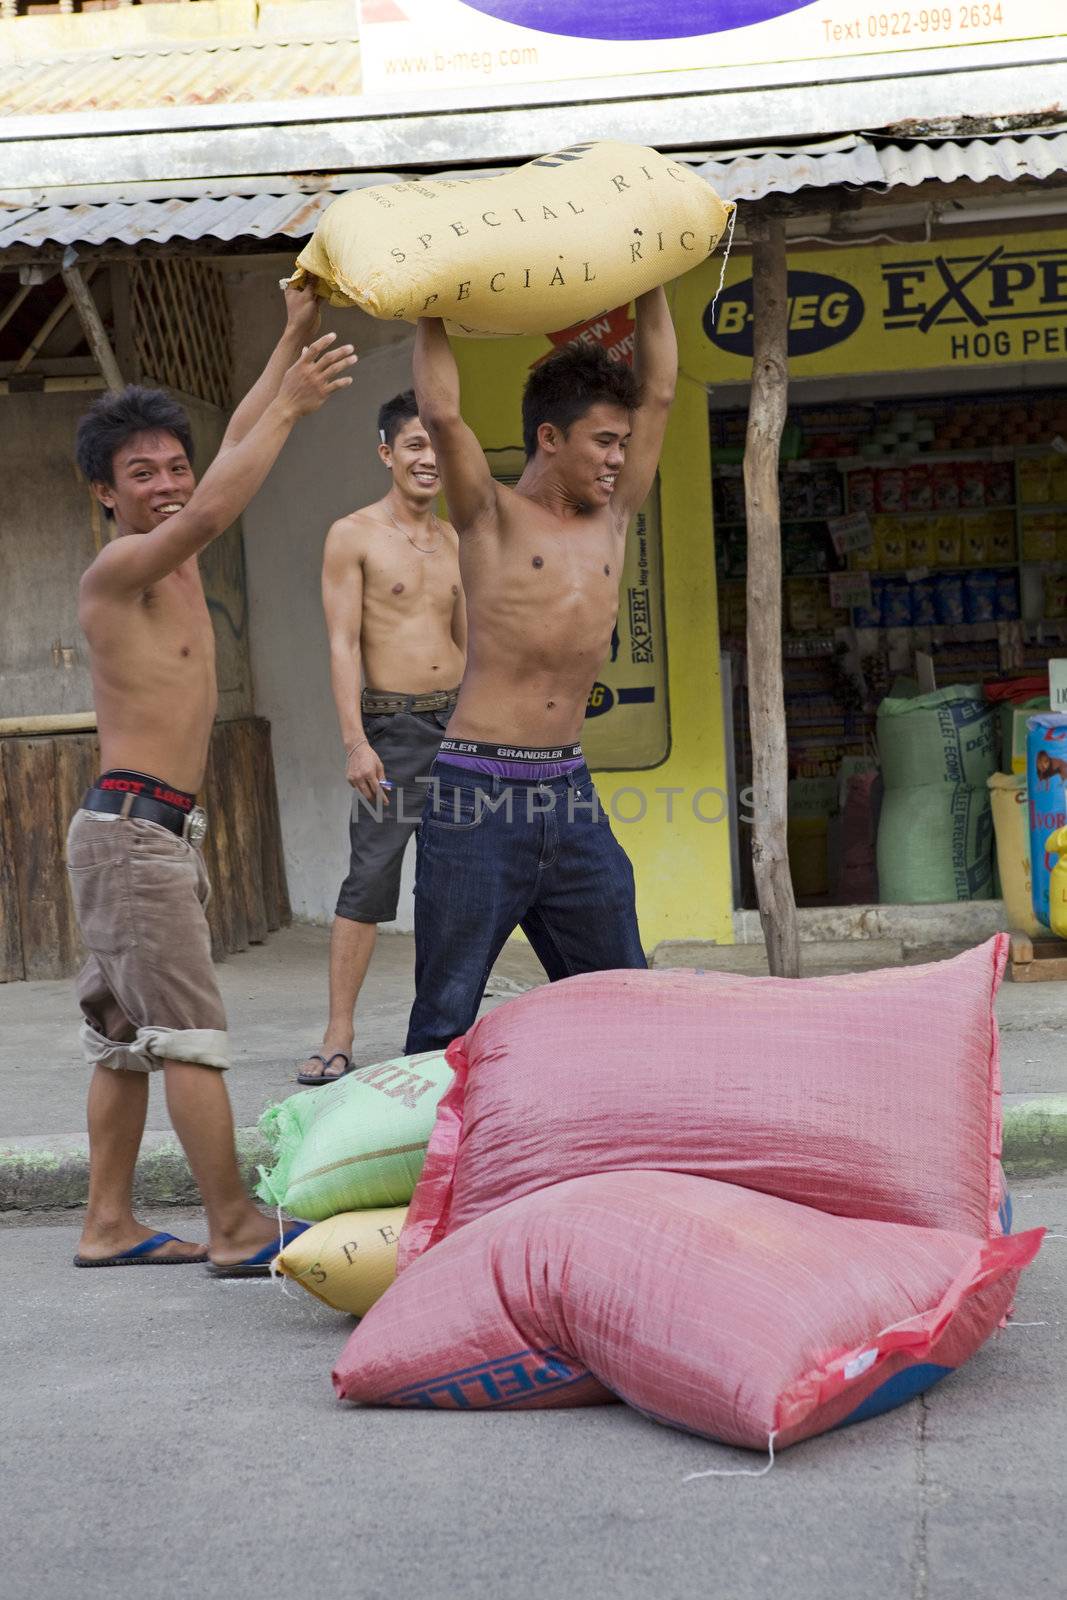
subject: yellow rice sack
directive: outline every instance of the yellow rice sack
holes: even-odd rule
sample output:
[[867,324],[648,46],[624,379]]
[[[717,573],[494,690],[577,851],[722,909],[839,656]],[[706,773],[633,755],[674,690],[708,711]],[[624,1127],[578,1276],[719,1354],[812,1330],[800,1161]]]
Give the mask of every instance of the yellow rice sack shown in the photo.
[[508,173],[488,178],[415,180],[351,191],[330,204],[298,260],[294,283],[314,274],[332,305],[360,307],[377,318],[415,321],[421,314],[448,318],[459,333],[499,335],[554,332],[621,304],[684,273],[713,252],[733,211],[696,172],[647,148],[617,141],[578,145],[542,157]]
[[994,773],[987,780],[991,798],[997,857],[1003,897],[1010,927],[1033,936],[1048,932],[1034,914],[1031,890],[1031,862],[1027,781],[1025,774]]
[[362,1317],[385,1292],[395,1278],[398,1240],[407,1214],[406,1206],[342,1213],[318,1223],[299,1236],[276,1258],[275,1268],[329,1306]]

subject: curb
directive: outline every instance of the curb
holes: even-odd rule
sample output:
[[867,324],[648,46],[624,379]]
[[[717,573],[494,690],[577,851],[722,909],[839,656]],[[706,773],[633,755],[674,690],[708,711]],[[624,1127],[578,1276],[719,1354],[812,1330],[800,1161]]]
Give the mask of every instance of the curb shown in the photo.
[[[85,1135],[8,1140],[0,1149],[0,1211],[29,1211],[84,1207],[88,1192],[89,1158]],[[145,1134],[135,1173],[133,1202],[140,1208],[200,1205],[199,1196],[185,1157],[174,1135],[159,1132]],[[250,1189],[258,1177],[257,1167],[274,1162],[271,1150],[256,1128],[237,1129],[236,1140],[240,1171]]]
[[[84,1206],[88,1190],[88,1151],[84,1135],[10,1140],[0,1148],[0,1212],[74,1208]],[[1015,1098],[1004,1106],[1003,1162],[1009,1177],[1038,1177],[1067,1173],[1067,1094]],[[150,1133],[145,1136],[135,1175],[134,1202],[141,1208],[199,1205],[199,1197],[183,1153],[172,1134]],[[238,1129],[236,1137],[240,1169],[249,1188],[255,1184],[259,1165],[270,1166],[274,1159],[270,1148],[256,1128]]]
[[1034,1097],[1004,1098],[1003,1164],[1009,1177],[1038,1177],[1067,1172],[1067,1094],[1054,1094]]

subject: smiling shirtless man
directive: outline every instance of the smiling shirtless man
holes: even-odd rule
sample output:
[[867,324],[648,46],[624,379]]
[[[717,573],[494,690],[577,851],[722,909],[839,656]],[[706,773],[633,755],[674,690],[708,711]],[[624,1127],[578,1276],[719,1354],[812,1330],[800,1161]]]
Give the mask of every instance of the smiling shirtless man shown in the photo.
[[594,348],[573,347],[551,356],[532,370],[523,398],[524,471],[514,490],[495,483],[477,439],[462,418],[457,367],[440,320],[420,319],[415,345],[415,388],[421,417],[433,443],[459,545],[469,627],[468,660],[458,702],[441,747],[418,839],[415,909],[416,991],[405,1049],[409,1052],[444,1046],[472,1024],[493,963],[510,933],[520,925],[551,980],[590,970],[645,967],[636,914],[632,868],[597,801],[579,742],[589,692],[610,647],[628,524],[652,488],[678,371],[676,339],[664,293],[659,288],[637,300],[634,373]]
[[466,631],[456,532],[433,513],[440,484],[431,441],[418,415],[414,394],[410,390],[384,403],[378,414],[379,456],[393,480],[384,498],[335,522],[327,535],[321,587],[329,637],[332,683],[346,759],[346,776],[354,792],[350,826],[350,867],[338,898],[331,934],[329,988],[330,1010],[322,1047],[306,1060],[297,1080],[306,1086],[331,1081],[351,1070],[355,1004],[374,949],[378,924],[396,917],[404,850],[422,811],[427,778],[456,700],[463,669]]
[[114,526],[114,535],[80,580],[79,617],[89,652],[103,769],[69,826],[67,859],[75,910],[90,955],[78,978],[84,1052],[94,1071],[89,1092],[90,1188],[76,1266],[202,1262],[205,1251],[140,1225],[132,1211],[132,1180],[147,1111],[149,1070],[163,1069],[168,1110],[205,1204],[212,1271],[223,1274],[265,1273],[278,1247],[278,1225],[255,1208],[239,1178],[230,1101],[221,1075],[229,1060],[225,1017],[214,973],[204,908],[209,890],[200,849],[205,819],[194,803],[204,775],[217,702],[214,635],[198,567],[197,554],[234,522],[260,487],[298,418],[318,410],[331,393],[351,383],[352,346],[332,347],[333,334],[315,340],[319,314],[311,289],[286,292],[286,329],[260,378],[234,414],[213,464],[197,487],[191,463],[192,441],[186,413],[162,391],[132,388],[102,397],[79,424],[76,459]]

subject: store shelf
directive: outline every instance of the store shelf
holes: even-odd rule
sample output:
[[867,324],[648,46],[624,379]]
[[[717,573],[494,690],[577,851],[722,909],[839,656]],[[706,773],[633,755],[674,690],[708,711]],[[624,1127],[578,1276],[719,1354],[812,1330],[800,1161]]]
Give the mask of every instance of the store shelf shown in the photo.
[[1014,503],[1009,504],[995,504],[979,506],[915,509],[905,509],[897,511],[876,511],[850,514],[865,514],[870,517],[897,517],[933,519],[954,516],[971,516],[1010,512],[1014,513],[1017,509]]
[[[916,463],[993,462],[1010,462],[1020,457],[1031,459],[1058,453],[1050,440],[1047,444],[987,446],[983,448],[945,452],[936,452],[917,449],[909,454],[872,457],[856,456],[836,458],[837,467],[844,472],[868,468],[876,469],[887,466],[908,466]],[[834,457],[810,458],[825,467],[835,461]]]
[[[781,525],[806,525],[825,524],[830,519],[844,514],[839,511],[831,511],[823,514],[804,517],[781,515]],[[747,522],[743,519],[735,519],[725,520],[718,517],[715,521],[716,528],[723,530],[747,527]]]

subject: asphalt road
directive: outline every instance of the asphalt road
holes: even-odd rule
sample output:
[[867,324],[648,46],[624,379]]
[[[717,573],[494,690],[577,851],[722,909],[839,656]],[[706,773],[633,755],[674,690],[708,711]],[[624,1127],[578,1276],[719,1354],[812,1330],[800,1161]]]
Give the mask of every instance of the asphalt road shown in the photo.
[[[1050,1239],[1022,1284],[1014,1325],[922,1402],[784,1453],[768,1477],[682,1481],[689,1471],[753,1464],[753,1458],[654,1425],[620,1406],[568,1412],[465,1416],[358,1410],[335,1402],[327,1373],[352,1324],[294,1288],[266,1282],[219,1283],[195,1268],[76,1272],[68,1265],[75,1235],[70,1214],[5,1222],[0,1236],[6,1290],[0,1306],[5,1591],[37,1600],[174,1600],[175,1596],[262,1600],[278,1597],[509,1600],[637,1600],[713,1596],[734,1600],[984,1600],[1057,1593],[1064,1569],[1063,1485],[1067,1482],[1067,1368],[1064,1327],[1067,1239]],[[1031,1182],[1016,1195],[1017,1222],[1067,1234],[1067,1187]],[[194,1226],[195,1214],[151,1220]]]

